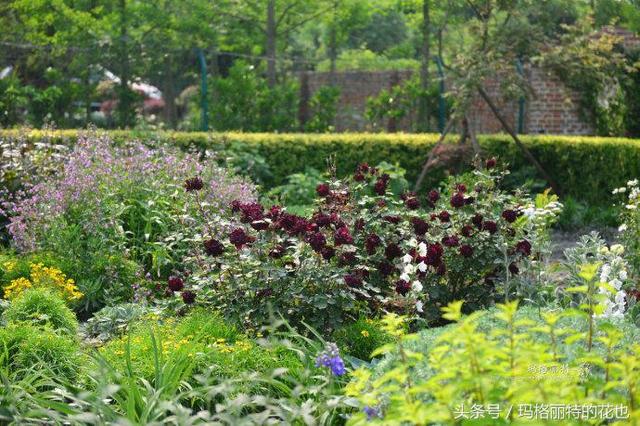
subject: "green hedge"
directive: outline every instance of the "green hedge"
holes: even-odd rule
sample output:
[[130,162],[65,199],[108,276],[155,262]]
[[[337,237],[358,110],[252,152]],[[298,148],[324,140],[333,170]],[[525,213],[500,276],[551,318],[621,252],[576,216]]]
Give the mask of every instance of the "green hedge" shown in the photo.
[[[384,161],[399,164],[407,170],[407,178],[411,181],[415,180],[430,149],[437,141],[438,134],[277,134],[149,132],[111,131],[110,136],[117,141],[134,138],[151,142],[170,143],[186,148],[206,148],[223,150],[230,145],[240,144],[252,147],[265,158],[273,173],[273,177],[266,186],[280,185],[288,175],[312,167],[322,170],[326,168],[327,158],[333,157],[338,174],[350,173],[358,163],[365,161],[374,164]],[[532,136],[522,135],[522,141],[555,179],[566,194],[582,200],[601,205],[611,201],[611,189],[633,178],[640,176],[640,141],[631,139],[575,136]],[[490,155],[496,156],[512,165],[512,169],[516,170],[529,164],[508,135],[479,135],[480,146]],[[77,136],[77,130],[33,131],[25,136],[34,140],[47,136],[61,143],[73,143]],[[16,130],[4,130],[0,135],[16,134]]]

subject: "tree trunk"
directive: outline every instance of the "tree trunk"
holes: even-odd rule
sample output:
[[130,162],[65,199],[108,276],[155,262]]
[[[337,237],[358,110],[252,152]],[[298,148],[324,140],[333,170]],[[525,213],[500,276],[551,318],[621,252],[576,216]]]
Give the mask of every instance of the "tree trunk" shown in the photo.
[[275,0],[268,0],[267,5],[267,17],[266,40],[267,71],[267,79],[269,87],[273,88],[276,84],[276,39],[277,33],[275,11]]
[[430,58],[430,0],[423,0],[422,40],[421,51],[420,86],[421,92],[419,97],[417,127],[418,132],[425,132],[429,131],[429,121],[430,115],[428,97],[427,93],[429,88],[430,82],[429,68]]
[[555,181],[546,171],[543,167],[533,155],[520,140],[514,131],[501,114],[491,99],[483,88],[479,86],[478,92],[485,101],[495,116],[500,122],[505,131],[511,136],[524,155],[534,166],[549,184],[558,196],[562,196],[560,188]]

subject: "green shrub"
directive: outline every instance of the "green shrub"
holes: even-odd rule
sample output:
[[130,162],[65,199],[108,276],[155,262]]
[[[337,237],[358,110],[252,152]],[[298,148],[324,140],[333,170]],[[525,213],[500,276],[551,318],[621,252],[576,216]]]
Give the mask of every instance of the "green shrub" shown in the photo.
[[78,323],[74,314],[66,305],[63,299],[57,295],[45,289],[34,288],[26,291],[13,300],[3,315],[4,319],[7,323],[27,322],[35,325],[46,326],[51,326],[54,330],[58,330],[66,334],[75,335],[78,328]]
[[128,370],[127,357],[131,359],[131,369],[134,374],[149,380],[154,379],[155,367],[154,345],[158,347],[159,363],[186,357],[192,360],[191,368],[183,370],[183,380],[191,379],[192,374],[209,369],[213,375],[220,377],[235,377],[243,373],[253,371],[262,372],[281,367],[290,367],[294,369],[299,366],[299,362],[293,354],[280,348],[272,348],[266,349],[258,346],[217,314],[203,309],[196,309],[182,319],[171,317],[164,319],[148,318],[139,322],[130,329],[129,333],[119,338],[112,340],[100,349],[100,354],[117,370],[123,372]]
[[44,369],[51,378],[75,379],[79,370],[81,355],[79,344],[75,337],[62,335],[47,327],[38,327],[25,323],[14,323],[0,329],[0,365],[8,368],[10,372],[17,373],[18,377],[28,373],[29,369]]
[[[415,182],[430,149],[437,142],[438,134],[294,134],[201,133],[113,131],[108,133],[115,141],[135,139],[163,142],[187,148],[222,150],[240,144],[251,147],[266,160],[273,175],[263,183],[268,188],[283,184],[289,175],[303,171],[308,167],[325,170],[326,159],[332,156],[339,160],[336,165],[338,177],[350,173],[360,161],[377,164],[383,161],[399,165],[406,170],[408,182]],[[610,189],[640,175],[640,144],[634,139],[580,136],[534,135],[520,135],[522,142],[540,162],[566,193],[580,200],[599,205],[608,205],[612,199]],[[529,163],[507,134],[479,135],[479,141],[486,154],[496,156],[511,164],[513,170],[529,167]],[[61,130],[49,135],[51,141],[62,144],[73,144],[77,140],[78,130]],[[425,185],[426,189],[441,180],[443,173],[434,171]],[[34,131],[24,137],[40,141],[47,133]],[[17,131],[5,130],[0,135],[15,136]],[[453,135],[447,140],[456,141],[458,136]],[[540,176],[527,176],[536,179]]]
[[372,352],[379,347],[392,341],[390,336],[380,327],[379,321],[366,318],[359,318],[356,322],[341,327],[333,333],[333,340],[344,352],[356,358],[367,361],[372,359]]
[[146,306],[136,303],[125,303],[114,306],[108,306],[95,313],[86,323],[84,330],[86,335],[99,341],[106,341],[117,335],[124,333],[131,323],[139,319],[149,311]]

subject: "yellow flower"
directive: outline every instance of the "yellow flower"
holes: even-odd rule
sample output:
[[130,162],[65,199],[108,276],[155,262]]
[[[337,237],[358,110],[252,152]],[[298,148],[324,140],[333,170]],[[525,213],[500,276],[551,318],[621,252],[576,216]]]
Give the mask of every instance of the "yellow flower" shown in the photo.
[[30,266],[30,279],[23,277],[18,278],[10,282],[9,286],[4,289],[4,297],[7,299],[13,299],[29,288],[35,287],[40,288],[47,288],[60,293],[63,298],[68,301],[72,301],[80,299],[84,295],[76,288],[74,279],[67,279],[66,275],[60,270],[56,268],[45,267],[42,263],[32,263]]
[[366,330],[362,330],[361,333],[361,335],[365,337],[369,337],[370,335],[368,331]]
[[6,272],[12,272],[17,264],[17,261],[13,260],[9,260],[7,261],[6,261],[2,264],[3,268]]

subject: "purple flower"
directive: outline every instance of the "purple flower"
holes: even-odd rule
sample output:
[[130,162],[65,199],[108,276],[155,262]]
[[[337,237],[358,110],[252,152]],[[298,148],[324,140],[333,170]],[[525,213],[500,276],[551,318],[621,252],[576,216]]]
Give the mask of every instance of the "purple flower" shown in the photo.
[[371,255],[375,254],[376,249],[380,246],[382,242],[381,238],[377,235],[373,233],[369,235],[368,235],[365,241],[365,245],[367,253]]
[[415,233],[418,237],[423,235],[428,231],[429,227],[428,223],[424,220],[418,217],[411,218],[411,222]]
[[504,220],[510,223],[512,223],[516,221],[519,213],[511,209],[508,209],[503,211],[501,215]]
[[339,376],[346,374],[346,369],[343,361],[340,356],[338,346],[334,343],[327,343],[325,350],[319,353],[316,359],[315,367],[322,367],[329,368],[334,375]]
[[336,230],[335,234],[334,235],[334,241],[336,246],[342,245],[345,244],[353,244],[353,239],[347,227],[343,226]]
[[531,253],[532,246],[530,242],[527,240],[520,240],[516,245],[516,251],[520,253],[525,256],[529,256]]
[[376,182],[374,186],[374,191],[379,195],[385,195],[388,183],[387,180],[385,180],[381,178],[379,178]]
[[479,229],[482,229],[483,220],[483,216],[480,214],[475,214],[472,218],[471,220],[474,225]]
[[184,303],[189,305],[194,303],[195,301],[196,295],[193,291],[186,290],[181,293],[181,295],[184,302]]
[[239,250],[245,245],[255,241],[255,237],[252,237],[246,234],[245,230],[241,228],[236,228],[230,233],[229,237],[229,241],[236,246],[237,249]]
[[388,260],[393,260],[393,259],[401,256],[402,255],[402,251],[398,245],[394,243],[391,243],[386,246],[385,251],[385,255]]
[[183,280],[179,277],[175,276],[170,276],[168,279],[168,288],[172,291],[180,291],[184,288],[184,284]]
[[378,263],[377,268],[378,272],[384,277],[386,277],[392,274],[396,271],[396,267],[392,264],[386,261],[382,261]]
[[445,211],[441,211],[438,215],[438,219],[439,218],[441,222],[445,223],[450,221],[450,216],[449,212]]
[[451,206],[455,208],[460,208],[464,206],[465,204],[465,198],[462,192],[457,192],[451,197],[450,202]]
[[471,237],[473,234],[473,227],[469,225],[464,225],[461,230],[461,234],[466,237]]
[[492,221],[484,221],[482,224],[482,229],[489,232],[491,234],[493,234],[497,232],[497,226],[496,222]]
[[401,279],[395,282],[395,290],[398,294],[405,295],[409,292],[411,288],[411,284],[405,280]]
[[334,257],[336,252],[334,248],[329,246],[326,246],[321,249],[321,254],[324,260],[328,261],[332,258]]
[[439,192],[438,191],[434,189],[435,190],[431,190],[428,194],[428,200],[433,204],[434,204],[439,200],[440,196]]
[[486,161],[485,166],[487,169],[491,169],[495,167],[497,163],[497,162],[495,158],[491,158],[487,160]]
[[367,421],[370,421],[376,418],[383,418],[383,416],[380,407],[378,406],[374,407],[366,406],[363,409],[363,410],[367,417]]
[[459,238],[455,235],[450,235],[452,236],[447,236],[443,237],[442,242],[445,246],[449,247],[453,247],[458,246],[459,242]]
[[203,242],[205,252],[207,255],[215,257],[219,256],[224,253],[224,246],[221,242],[217,240],[212,238]]
[[362,277],[357,274],[351,273],[352,274],[347,274],[344,276],[344,280],[346,284],[350,287],[360,287],[362,284]]
[[465,244],[461,246],[460,245],[459,252],[463,257],[468,258],[472,256],[473,256],[474,251],[472,247],[469,245]]
[[341,254],[338,264],[342,266],[349,265],[353,265],[356,261],[356,257],[355,252],[351,251],[346,251]]
[[272,258],[277,259],[282,258],[285,253],[286,250],[284,246],[280,244],[279,244],[275,246],[269,251],[269,256]]
[[321,252],[324,247],[326,243],[326,239],[324,235],[320,232],[315,232],[308,237],[307,240],[314,251],[319,252]]

